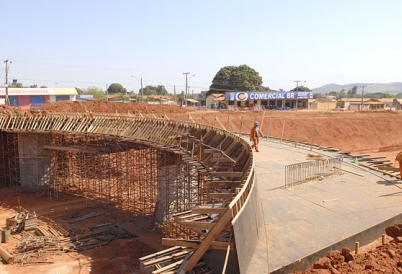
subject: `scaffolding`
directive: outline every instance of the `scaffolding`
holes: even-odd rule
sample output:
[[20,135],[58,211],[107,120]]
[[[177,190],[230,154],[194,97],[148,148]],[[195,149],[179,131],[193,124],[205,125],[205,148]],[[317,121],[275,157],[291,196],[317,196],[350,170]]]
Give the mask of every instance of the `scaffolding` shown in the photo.
[[[0,169],[0,177],[9,178],[11,187],[37,187],[45,193],[58,199],[59,195],[66,193],[85,197],[88,203],[100,203],[126,212],[135,217],[144,217],[161,226],[170,237],[202,241],[203,250],[211,245],[213,238],[219,236],[223,232],[231,234],[230,219],[241,209],[251,185],[250,181],[253,161],[249,146],[241,137],[220,129],[184,121],[176,121],[157,119],[99,116],[93,119],[70,115],[31,117],[0,115],[0,130],[2,134],[0,155],[9,159]],[[227,211],[228,204],[240,193],[241,198]],[[196,253],[190,261],[198,260],[200,254]],[[26,173],[33,169],[32,175]],[[246,190],[241,190],[245,184]]]

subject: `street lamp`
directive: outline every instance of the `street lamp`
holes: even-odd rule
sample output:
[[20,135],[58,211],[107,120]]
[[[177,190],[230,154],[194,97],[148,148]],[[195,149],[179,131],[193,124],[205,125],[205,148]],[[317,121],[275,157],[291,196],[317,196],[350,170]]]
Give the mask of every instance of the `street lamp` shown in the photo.
[[4,62],[6,65],[5,69],[6,77],[5,89],[6,93],[5,94],[5,104],[9,106],[10,105],[9,101],[8,90],[9,86],[8,85],[8,75],[9,67],[12,62],[13,61],[5,60]]
[[188,80],[188,74],[190,74],[190,72],[186,72],[182,74],[186,75],[185,91],[183,97],[184,97],[183,100],[184,98],[183,102],[184,101],[182,104],[182,106],[184,102],[187,106],[187,104],[186,99],[188,91],[188,84],[191,78],[195,76],[196,75],[192,75]]
[[140,88],[141,96],[141,103],[143,103],[143,87],[142,78],[138,79],[138,78],[134,76],[130,76],[136,79],[138,80],[136,81],[139,81],[141,85],[141,90]]
[[305,81],[297,80],[293,81],[296,82],[297,85],[296,90],[296,104],[295,109],[297,112],[298,104],[298,83],[301,82],[307,82]]

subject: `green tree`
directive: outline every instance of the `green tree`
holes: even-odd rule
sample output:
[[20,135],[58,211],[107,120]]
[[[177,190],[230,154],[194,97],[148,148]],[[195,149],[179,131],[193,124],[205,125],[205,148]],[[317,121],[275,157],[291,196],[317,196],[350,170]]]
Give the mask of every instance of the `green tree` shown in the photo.
[[9,84],[9,88],[23,88],[23,84],[21,83],[15,82],[13,82]]
[[108,94],[115,94],[120,93],[122,94],[127,92],[125,88],[120,84],[117,83],[113,83],[108,87],[107,92],[108,90]]
[[339,97],[339,92],[335,91],[332,91],[327,94],[330,96],[336,96],[334,97],[338,99]]
[[348,95],[348,97],[355,97],[355,96],[357,93],[357,88],[358,88],[356,85],[354,86],[350,89],[349,89],[347,93]]
[[83,92],[83,90],[79,88],[75,87],[75,89],[76,89],[78,94],[82,94]]
[[106,100],[106,95],[103,90],[94,86],[83,89],[82,90],[82,94],[89,95],[93,95],[95,99],[100,100]]
[[322,94],[320,93],[313,93],[313,98],[315,99],[322,98]]
[[206,98],[206,95],[208,91],[206,89],[205,91],[201,91],[201,92],[198,96],[198,98]]
[[265,89],[262,86],[262,79],[257,72],[253,69],[246,65],[237,66],[229,66],[221,68],[217,73],[213,79],[209,91],[207,92],[207,96],[213,93],[224,93],[227,91],[261,91]]
[[36,83],[35,85],[30,85],[30,88],[37,88],[38,87]]
[[392,95],[388,93],[384,93],[378,92],[376,93],[372,93],[366,96],[371,96],[369,97],[377,99],[382,98],[395,98],[395,95]]
[[158,94],[157,87],[148,85],[149,86],[144,87],[143,90],[143,94],[146,95],[156,95]]
[[167,90],[166,89],[163,85],[159,85],[156,87],[157,95],[164,95],[168,94]]
[[290,91],[312,91],[307,87],[302,86],[298,86],[294,88]]

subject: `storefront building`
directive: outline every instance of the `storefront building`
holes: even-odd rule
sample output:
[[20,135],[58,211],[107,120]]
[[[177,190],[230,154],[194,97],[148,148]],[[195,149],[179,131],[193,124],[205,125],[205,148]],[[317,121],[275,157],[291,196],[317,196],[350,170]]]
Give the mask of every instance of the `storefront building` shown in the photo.
[[[8,88],[8,95],[10,106],[18,107],[22,109],[37,108],[47,103],[65,100],[75,100],[76,98],[77,92],[75,88]],[[0,88],[0,104],[5,104],[6,90],[5,88]]]
[[225,99],[230,107],[232,105],[235,107],[247,107],[262,106],[266,109],[290,108],[307,109],[308,107],[308,99],[313,99],[313,92],[297,91],[292,91],[288,92],[225,92]]

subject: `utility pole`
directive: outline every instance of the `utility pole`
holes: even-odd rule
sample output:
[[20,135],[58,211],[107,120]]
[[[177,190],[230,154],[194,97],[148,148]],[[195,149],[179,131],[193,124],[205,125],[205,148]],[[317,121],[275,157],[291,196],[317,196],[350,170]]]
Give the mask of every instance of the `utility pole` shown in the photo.
[[109,85],[105,84],[106,92],[106,102],[108,102],[108,87],[107,86]]
[[141,103],[143,103],[143,85],[142,78],[140,78],[141,90]]
[[9,67],[12,62],[13,61],[5,60],[4,63],[6,64],[5,69],[6,76],[5,89],[5,105],[9,106],[11,104],[9,104],[8,87],[8,77]]
[[298,104],[298,83],[303,81],[299,80],[295,80],[294,83],[295,81],[297,85],[296,90],[296,104],[295,109],[297,112]]
[[184,97],[183,103],[186,104],[186,97],[188,90],[188,74],[190,74],[190,72],[187,72],[183,73],[186,77],[185,90],[183,98]]
[[367,86],[361,86],[362,88],[362,98],[361,111],[363,111],[364,103],[364,88]]

